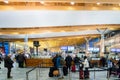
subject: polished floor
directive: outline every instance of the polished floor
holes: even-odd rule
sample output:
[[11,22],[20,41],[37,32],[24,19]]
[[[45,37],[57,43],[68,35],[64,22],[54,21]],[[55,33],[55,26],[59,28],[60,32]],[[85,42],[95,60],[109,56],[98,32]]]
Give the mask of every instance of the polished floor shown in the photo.
[[[0,80],[27,80],[26,77],[26,72],[32,69],[33,68],[18,68],[17,65],[12,69],[12,73],[11,73],[13,77],[12,79],[7,79],[6,74],[7,74],[7,70],[8,69],[4,68],[3,64],[4,66],[3,61],[1,65],[0,63],[1,68],[0,71]],[[35,69],[28,74],[28,80],[59,80],[55,77],[50,77],[48,76],[49,68],[37,68]],[[120,80],[120,79],[117,78],[117,76],[113,76],[113,75],[109,78],[111,79],[106,78],[107,74],[107,71],[97,71],[93,72],[95,71],[90,71],[90,79],[86,79],[89,80]],[[59,79],[62,80],[79,80],[79,73],[78,72],[72,73],[74,72],[69,72],[71,73],[66,76],[64,76],[64,79]],[[93,69],[98,70],[102,70],[98,68],[94,68],[89,70],[95,70]]]

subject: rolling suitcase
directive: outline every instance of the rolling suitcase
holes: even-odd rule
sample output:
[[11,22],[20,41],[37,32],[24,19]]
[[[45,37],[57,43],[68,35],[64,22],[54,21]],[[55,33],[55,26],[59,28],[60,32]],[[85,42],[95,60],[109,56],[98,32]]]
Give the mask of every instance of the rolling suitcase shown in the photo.
[[53,77],[53,71],[55,70],[59,70],[55,67],[50,67],[49,74],[48,73],[49,77]]
[[68,70],[66,66],[63,67],[63,72],[64,76],[67,76],[68,72]]
[[84,79],[84,72],[85,71],[81,70],[79,72],[79,79]]
[[73,65],[71,71],[74,72],[76,71],[76,69],[75,65]]

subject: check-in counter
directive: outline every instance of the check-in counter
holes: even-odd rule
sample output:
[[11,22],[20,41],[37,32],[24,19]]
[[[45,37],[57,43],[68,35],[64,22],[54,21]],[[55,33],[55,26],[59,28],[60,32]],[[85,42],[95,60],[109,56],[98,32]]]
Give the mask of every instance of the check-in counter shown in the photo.
[[100,63],[100,58],[92,58],[92,60],[90,60],[90,62],[91,64],[97,66],[98,68],[101,64]]
[[[92,60],[90,62],[91,64],[97,66],[97,67],[101,67],[102,65],[102,61],[101,63],[100,58],[92,58]],[[118,60],[112,59],[111,59],[113,63],[117,64],[118,62]],[[107,62],[107,61],[106,60],[106,62]]]
[[40,67],[49,67],[53,66],[52,59],[53,58],[46,59],[48,58],[43,59],[45,58],[33,58],[29,59],[26,59],[26,67],[34,67],[40,65]]
[[[32,58],[30,59],[26,59],[26,67],[34,67],[40,65],[40,67],[49,67],[53,66],[52,58]],[[101,66],[100,58],[92,58],[92,60],[90,62],[91,64],[96,66],[99,67]],[[117,63],[119,61],[117,60],[111,60],[115,63]],[[72,66],[74,64],[73,60],[72,62]]]

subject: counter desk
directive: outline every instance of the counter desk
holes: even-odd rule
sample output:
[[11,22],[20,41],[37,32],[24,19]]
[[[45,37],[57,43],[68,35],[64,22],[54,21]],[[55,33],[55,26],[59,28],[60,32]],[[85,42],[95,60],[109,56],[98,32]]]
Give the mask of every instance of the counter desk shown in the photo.
[[29,59],[26,59],[26,67],[34,67],[39,65],[41,67],[49,67],[53,66],[52,59],[53,58],[46,59],[48,58],[43,59],[45,58],[33,58]]

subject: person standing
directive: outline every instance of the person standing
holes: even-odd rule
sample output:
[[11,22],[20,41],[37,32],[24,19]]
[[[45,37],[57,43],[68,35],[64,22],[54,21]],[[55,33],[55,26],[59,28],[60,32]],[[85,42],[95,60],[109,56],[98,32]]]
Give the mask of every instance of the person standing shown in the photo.
[[105,57],[101,56],[100,63],[101,61],[102,67],[105,67],[106,61]]
[[69,73],[70,72],[72,60],[72,57],[69,55],[65,58],[67,69],[69,69]]
[[64,78],[63,75],[63,66],[65,63],[64,57],[63,59],[61,56],[62,55],[59,55],[56,60],[56,66],[59,70],[60,74],[59,79],[63,79]]
[[5,57],[4,60],[4,66],[8,69],[7,73],[7,77],[8,79],[13,77],[11,75],[11,70],[13,67],[13,63],[14,63],[11,59],[11,54],[7,54],[9,55]]
[[[0,65],[2,61],[2,54],[0,52]],[[0,68],[1,70],[1,66]]]
[[107,75],[108,79],[111,75],[113,64],[112,60],[108,59],[107,64],[108,70]]
[[84,60],[83,65],[84,63],[84,68],[87,68],[88,70],[89,66],[89,62],[86,56],[84,56]]
[[19,68],[23,68],[24,66],[24,62],[26,62],[26,59],[24,53],[19,53],[16,58],[17,59]]
[[86,55],[85,57],[84,55],[84,60],[83,65],[84,63],[84,70],[85,68],[84,72],[84,76],[85,80],[87,78],[89,78],[89,69],[88,71],[89,66],[89,62]]
[[74,59],[75,67],[77,68],[76,71],[78,69],[79,72],[80,59],[77,55],[76,55]]
[[57,67],[56,62],[56,60],[58,56],[58,54],[57,54],[53,57],[52,61],[54,65],[54,67]]

